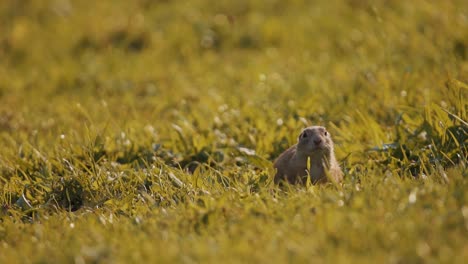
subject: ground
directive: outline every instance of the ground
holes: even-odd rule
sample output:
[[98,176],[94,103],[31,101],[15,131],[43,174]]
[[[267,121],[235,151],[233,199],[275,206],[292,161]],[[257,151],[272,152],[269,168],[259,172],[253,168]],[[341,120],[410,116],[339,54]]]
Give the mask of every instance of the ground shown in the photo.
[[[32,0],[20,2],[8,0],[0,2],[0,255],[0,263],[220,263],[273,263],[466,263],[468,259],[468,183],[467,179],[468,107],[468,5],[463,1],[356,1],[352,0],[286,1],[149,1],[102,1]],[[311,125],[325,125],[335,141],[336,154],[346,176],[342,184],[275,187],[272,161],[296,141],[301,128]]]

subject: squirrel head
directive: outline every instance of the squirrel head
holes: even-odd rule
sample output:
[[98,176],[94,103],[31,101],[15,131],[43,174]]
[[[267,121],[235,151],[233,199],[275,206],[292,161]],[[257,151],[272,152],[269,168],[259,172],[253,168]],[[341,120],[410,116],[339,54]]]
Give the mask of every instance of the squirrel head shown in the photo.
[[302,130],[298,138],[297,150],[304,153],[311,155],[327,154],[328,156],[333,150],[333,142],[331,138],[330,134],[325,127],[321,126],[311,126]]

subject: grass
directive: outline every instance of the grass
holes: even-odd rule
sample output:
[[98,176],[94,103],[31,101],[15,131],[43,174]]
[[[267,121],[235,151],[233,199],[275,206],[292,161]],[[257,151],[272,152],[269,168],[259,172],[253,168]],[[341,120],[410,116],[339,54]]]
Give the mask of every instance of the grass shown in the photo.
[[[175,1],[99,1],[93,4],[75,1],[29,1],[22,4],[10,0],[0,2],[0,101],[0,263],[70,263],[207,262],[376,263],[465,263],[468,258],[467,113],[468,75],[468,6],[462,1],[409,1],[405,2],[333,0],[323,1]],[[274,158],[294,143],[301,128],[315,124],[326,126],[335,140],[337,156],[346,174],[342,185],[298,186],[275,187],[272,182]]]

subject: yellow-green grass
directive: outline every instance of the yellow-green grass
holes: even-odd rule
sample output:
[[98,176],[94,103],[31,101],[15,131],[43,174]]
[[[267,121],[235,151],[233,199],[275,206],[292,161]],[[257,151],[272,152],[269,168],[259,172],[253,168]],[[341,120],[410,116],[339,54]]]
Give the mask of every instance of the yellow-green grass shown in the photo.
[[[467,183],[468,101],[468,5],[463,1],[275,1],[70,1],[0,1],[0,263],[88,263],[192,262],[384,263],[465,263],[468,259],[468,189]],[[337,156],[346,175],[342,185],[299,186],[276,187],[272,183],[272,160],[296,141],[299,130],[308,125],[326,125],[335,140]]]

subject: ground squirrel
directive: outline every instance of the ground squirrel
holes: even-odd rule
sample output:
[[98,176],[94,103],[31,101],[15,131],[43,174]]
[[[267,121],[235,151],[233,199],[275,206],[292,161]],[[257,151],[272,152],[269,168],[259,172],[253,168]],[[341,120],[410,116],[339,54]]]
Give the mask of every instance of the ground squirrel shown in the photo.
[[[293,184],[298,183],[305,183],[308,175],[310,175],[312,184],[326,182],[331,178],[334,182],[339,182],[343,179],[343,174],[335,157],[334,150],[334,145],[330,135],[324,127],[320,126],[311,126],[302,130],[298,138],[298,143],[286,150],[275,160],[274,165],[276,170],[276,174],[273,181],[278,184],[283,180]],[[310,158],[310,171],[307,169],[308,165],[308,158]]]

